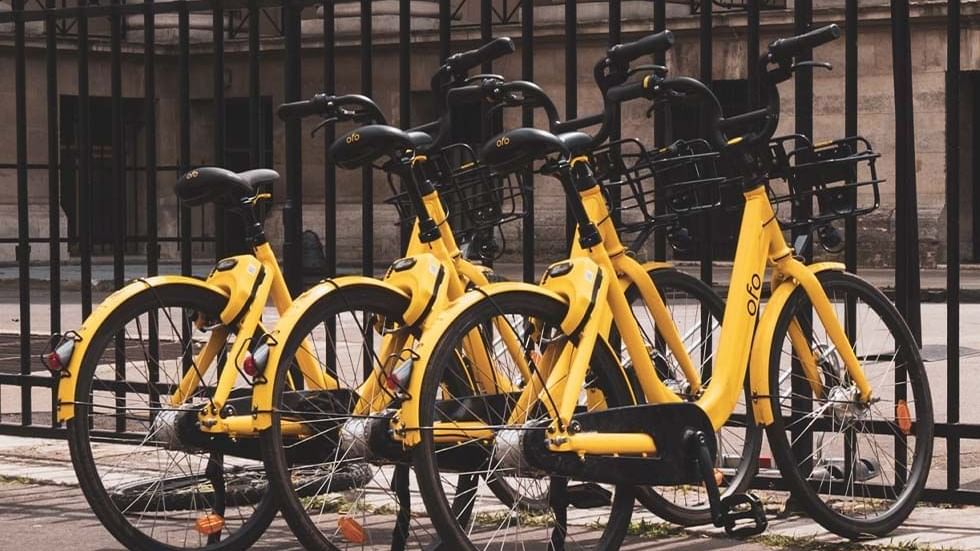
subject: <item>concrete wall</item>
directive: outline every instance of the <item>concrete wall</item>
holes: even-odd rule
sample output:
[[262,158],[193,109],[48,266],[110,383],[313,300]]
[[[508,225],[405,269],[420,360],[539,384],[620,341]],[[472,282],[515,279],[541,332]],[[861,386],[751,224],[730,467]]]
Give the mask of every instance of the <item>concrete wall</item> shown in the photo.
[[[940,262],[944,236],[944,105],[945,37],[941,12],[934,1],[913,6],[914,98],[919,211],[924,265]],[[882,207],[860,221],[861,263],[888,266],[893,260],[894,103],[892,98],[891,47],[887,2],[862,3],[859,67],[859,129],[883,155],[877,168],[888,181],[882,187]],[[354,265],[360,260],[361,175],[338,170],[338,224],[336,237],[323,235],[323,137],[309,138],[315,121],[304,124],[303,151],[304,227],[338,243],[339,262]],[[536,10],[535,77],[564,112],[564,81],[563,6],[543,1]],[[212,67],[206,30],[195,33],[191,73],[192,121],[192,164],[201,165],[212,162]],[[158,161],[162,166],[176,164],[179,145],[176,58],[167,30],[161,29],[157,61]],[[592,79],[592,66],[604,53],[608,41],[606,3],[581,3],[579,10],[579,115],[599,110],[601,101]],[[819,49],[816,58],[834,63],[834,72],[815,72],[814,137],[817,141],[843,136],[843,40]],[[397,19],[385,14],[375,17],[374,97],[394,124],[398,124]],[[33,34],[28,52],[28,155],[30,163],[46,163],[47,144],[43,38]],[[736,13],[720,13],[714,21],[714,78],[739,79],[746,77],[745,17]],[[560,257],[564,244],[564,198],[554,181],[536,182],[536,242],[541,260]],[[697,20],[684,6],[671,6],[669,25],[678,36],[667,60],[672,74],[699,74]],[[424,91],[438,63],[436,35],[432,19],[421,15],[413,21],[412,91]],[[337,93],[359,92],[360,47],[357,43],[357,17],[338,19]],[[302,92],[305,97],[322,90],[322,22],[313,18],[304,22]],[[261,91],[276,105],[282,101],[283,44],[279,39],[265,39],[260,53]],[[243,40],[226,41],[226,97],[247,97],[248,53]],[[11,131],[0,132],[0,163],[15,161],[13,77],[0,79],[0,123]],[[383,263],[399,255],[393,208],[379,204],[374,208],[376,224],[375,258]],[[47,171],[31,170],[29,176],[32,238],[47,235]],[[16,236],[16,179],[14,171],[0,169],[0,237]],[[128,97],[143,96],[142,45],[134,32],[123,61],[123,94]],[[159,173],[159,233],[175,237],[178,223],[172,171]],[[95,40],[90,58],[90,93],[94,96],[109,96],[110,69],[107,44]],[[650,2],[628,1],[623,2],[624,38],[630,40],[653,29]],[[980,34],[969,22],[977,22],[977,4],[965,2],[963,69],[980,69]],[[76,54],[72,40],[59,43],[59,93],[77,94]],[[646,106],[635,103],[623,108],[623,135],[652,141],[653,121],[644,117]],[[792,12],[780,10],[763,14],[762,44],[792,32]],[[282,234],[280,206],[285,194],[285,181],[274,190],[277,203],[267,223],[267,232],[278,250]],[[815,2],[815,24],[843,23],[842,2]],[[14,74],[10,30],[0,29],[0,74]],[[271,166],[285,173],[283,126],[277,119],[273,129],[274,151]],[[780,132],[793,131],[793,86],[781,86],[783,118]],[[494,70],[508,77],[520,77],[520,52],[494,65]],[[478,38],[478,29],[453,30],[454,50],[473,46]],[[210,233],[212,216],[197,208],[192,224]],[[377,201],[389,195],[384,175],[376,173],[373,184]],[[497,35],[519,36],[519,23],[494,28]],[[508,249],[520,247],[519,227],[508,228]],[[0,261],[13,261],[13,246],[0,246]],[[46,260],[46,246],[34,246],[31,260]],[[177,258],[176,245],[164,245],[163,256]],[[506,117],[505,128],[519,125],[519,113]],[[972,213],[964,201],[964,228],[972,224]],[[964,232],[962,243],[967,248],[972,237]],[[964,106],[965,121],[973,107]],[[62,215],[62,235],[68,225]]]

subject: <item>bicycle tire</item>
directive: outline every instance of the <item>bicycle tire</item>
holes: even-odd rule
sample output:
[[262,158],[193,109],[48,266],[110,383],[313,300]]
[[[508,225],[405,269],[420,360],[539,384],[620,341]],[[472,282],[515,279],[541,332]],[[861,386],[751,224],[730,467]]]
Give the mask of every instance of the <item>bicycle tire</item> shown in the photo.
[[[878,384],[872,388],[872,402],[864,407],[856,398],[843,399],[850,393],[849,379],[839,362],[828,355],[833,349],[820,342],[820,332],[808,322],[817,319],[810,311],[809,300],[801,287],[795,290],[777,320],[770,357],[769,387],[776,421],[767,428],[768,439],[781,473],[794,496],[817,522],[830,531],[850,539],[884,536],[899,526],[912,511],[925,485],[931,460],[934,431],[932,403],[926,373],[914,337],[895,307],[876,287],[854,275],[835,271],[818,273],[819,281],[838,312],[869,380],[873,384],[885,382],[887,373],[877,374],[878,363],[894,364],[896,385]],[[825,387],[822,396],[814,396],[791,351],[786,361],[787,333],[792,319],[799,321],[806,335],[811,335],[817,351]],[[885,468],[888,461],[881,462],[879,438],[906,442],[904,462],[896,448],[894,455],[886,453],[895,463],[892,484],[900,486],[889,499]],[[834,448],[834,438],[825,444],[823,432],[813,435],[830,420],[830,434],[849,434]],[[883,512],[857,519],[858,512],[889,501],[893,501]],[[818,438],[820,449],[812,452],[794,450],[793,442],[799,446]],[[875,457],[864,457],[858,438],[867,435]],[[861,428],[874,429],[875,423],[892,434],[856,433]],[[834,487],[834,478],[843,479],[845,487],[843,498]],[[798,426],[811,431],[810,436],[787,434]],[[894,403],[892,412],[877,404],[888,402],[890,397]],[[909,469],[908,440],[915,438]],[[876,328],[868,318],[872,314],[879,317],[881,325]],[[824,454],[844,452],[843,461]],[[849,501],[856,504],[850,515],[845,509]],[[812,411],[814,403],[821,404],[823,411]],[[877,491],[886,492],[880,499],[871,494]],[[799,420],[786,417],[795,413],[802,415]],[[880,339],[882,350],[876,350],[875,341]],[[880,478],[881,484],[865,484]]]
[[[139,329],[141,317],[163,309],[171,321],[169,330],[188,342],[181,344],[182,355],[194,341],[178,330],[169,313],[170,308],[202,314],[208,319],[216,319],[228,299],[217,292],[194,285],[171,283],[146,288],[117,306],[93,336],[80,366],[75,397],[75,416],[67,422],[67,434],[73,465],[81,488],[94,513],[114,537],[128,549],[143,550],[170,550],[198,548],[210,551],[246,549],[256,542],[274,518],[276,511],[271,495],[266,491],[254,507],[247,505],[237,516],[225,515],[220,535],[228,531],[227,537],[215,542],[193,531],[194,519],[188,518],[169,519],[178,513],[171,507],[167,520],[177,523],[186,523],[184,532],[173,534],[166,530],[155,530],[157,519],[152,514],[151,501],[145,500],[147,511],[140,511],[139,519],[153,517],[154,523],[147,534],[129,519],[132,506],[119,508],[120,495],[114,494],[103,481],[99,463],[92,445],[98,445],[98,435],[93,439],[92,428],[100,426],[94,395],[107,381],[101,381],[96,369],[105,364],[103,356],[109,346],[113,346],[112,353],[116,357],[116,335],[120,333],[126,338],[127,328],[133,322]],[[148,406],[139,410],[149,412],[146,420],[135,414],[124,414],[127,425],[149,422],[146,439],[157,432],[150,432],[163,409],[153,415],[152,395]],[[109,469],[105,474],[118,477],[123,467],[133,470],[146,467],[149,462],[138,449],[133,452],[132,464]],[[193,471],[193,453],[185,453],[181,464]],[[198,491],[194,497],[213,506],[217,503],[207,501],[206,491]],[[161,447],[147,446],[159,461]],[[141,344],[146,366],[151,362],[146,347]],[[197,474],[203,488],[207,487],[207,475]],[[127,361],[128,373],[132,373],[136,363]],[[159,372],[166,364],[157,358],[156,363]],[[234,531],[228,530],[230,520],[238,526]],[[188,511],[204,510],[208,507],[192,507]],[[151,376],[149,368],[145,370],[148,382]],[[158,479],[161,488],[166,476]],[[168,462],[164,475],[172,467]],[[202,458],[197,456],[198,468]],[[183,452],[173,449],[175,455]],[[169,534],[175,537],[163,540]],[[184,496],[176,499],[184,502]]]
[[[499,293],[483,299],[458,315],[433,347],[425,372],[419,399],[420,427],[432,426],[436,414],[438,392],[445,379],[447,367],[455,356],[458,342],[474,328],[492,323],[490,319],[498,315],[514,315],[534,318],[545,326],[558,324],[568,306],[543,294],[526,291]],[[460,525],[458,516],[465,517],[464,523],[474,522],[470,528],[486,524],[481,518],[486,517],[490,524],[501,523],[490,537],[495,538],[502,526],[514,520],[518,525],[514,535],[527,534],[528,529],[521,530],[521,512],[512,506],[508,513],[492,509],[488,512],[471,512],[456,514],[444,490],[438,462],[438,452],[431,431],[421,430],[421,441],[413,450],[415,470],[423,500],[446,549],[472,550],[476,548],[470,538],[474,533]],[[596,384],[611,406],[628,404],[628,385],[617,362],[605,343],[599,340],[590,365]],[[618,549],[626,533],[632,513],[634,496],[632,487],[616,487],[611,502],[612,508],[602,528],[602,536],[590,549]],[[567,526],[564,534],[556,536],[557,530],[552,528],[551,537],[562,537],[562,548],[573,549],[564,538],[568,533]],[[556,484],[567,485],[567,480],[550,477],[549,486]],[[481,474],[479,478],[498,476],[491,472]],[[550,537],[542,532],[541,538]],[[472,495],[479,495],[478,488]]]

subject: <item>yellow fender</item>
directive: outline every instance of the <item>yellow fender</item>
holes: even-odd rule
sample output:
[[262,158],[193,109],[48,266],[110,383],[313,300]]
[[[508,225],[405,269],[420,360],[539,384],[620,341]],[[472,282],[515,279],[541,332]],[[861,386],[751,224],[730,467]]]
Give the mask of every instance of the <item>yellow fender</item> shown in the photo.
[[[778,317],[793,292],[800,285],[795,279],[785,278],[777,284],[758,322],[750,357],[750,380],[753,412],[757,425],[769,426],[774,420],[773,408],[769,396],[769,383],[770,353],[772,348],[775,328]],[[807,270],[814,274],[826,271],[844,271],[845,267],[841,262],[822,262],[806,266]]]
[[88,317],[77,331],[76,344],[67,366],[62,372],[58,387],[58,420],[64,422],[73,418],[75,414],[74,406],[76,387],[81,364],[90,343],[96,331],[121,304],[150,288],[155,288],[178,284],[205,288],[227,297],[229,293],[224,289],[210,284],[200,279],[183,276],[165,275],[136,280],[113,293],[102,302]]
[[428,359],[428,355],[453,321],[463,313],[486,298],[510,292],[525,291],[544,295],[561,302],[567,302],[558,293],[533,284],[521,282],[501,282],[486,285],[467,293],[452,303],[450,307],[430,321],[417,344],[415,350],[418,355],[411,372],[408,387],[408,398],[402,405],[399,413],[393,421],[393,428],[397,437],[401,438],[403,444],[407,449],[419,444],[419,408],[418,398]]
[[345,276],[323,281],[308,290],[294,300],[291,306],[280,318],[268,341],[270,350],[264,378],[268,382],[254,385],[252,397],[254,417],[253,428],[259,431],[271,427],[271,412],[274,400],[273,389],[277,369],[280,364],[284,343],[290,338],[290,333],[302,315],[316,303],[340,288],[359,286],[383,289],[409,298],[408,294],[389,282],[366,276]]

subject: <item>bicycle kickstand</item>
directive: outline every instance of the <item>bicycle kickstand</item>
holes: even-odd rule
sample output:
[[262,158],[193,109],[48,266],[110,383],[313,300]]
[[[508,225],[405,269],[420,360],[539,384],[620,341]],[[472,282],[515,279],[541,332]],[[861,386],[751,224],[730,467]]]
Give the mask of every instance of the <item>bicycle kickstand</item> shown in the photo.
[[707,491],[713,524],[717,527],[723,527],[730,537],[746,538],[760,534],[766,530],[768,523],[762,503],[754,494],[748,493],[733,494],[722,498],[716,479],[714,465],[705,434],[700,431],[690,431],[685,438],[690,451],[698,461],[699,470]]

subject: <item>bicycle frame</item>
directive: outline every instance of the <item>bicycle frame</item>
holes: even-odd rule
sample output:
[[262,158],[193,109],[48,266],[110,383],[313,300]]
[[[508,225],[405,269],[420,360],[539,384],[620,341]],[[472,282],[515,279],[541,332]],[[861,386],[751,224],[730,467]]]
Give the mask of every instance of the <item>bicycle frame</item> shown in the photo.
[[[200,414],[202,431],[242,435],[252,433],[250,414],[221,417],[220,413],[227,401],[241,371],[238,364],[257,333],[266,334],[260,319],[269,298],[281,315],[290,307],[292,300],[273,250],[266,241],[255,246],[252,255],[240,255],[220,260],[206,280],[182,276],[165,275],[139,279],[117,291],[100,304],[77,331],[76,346],[58,387],[58,417],[62,422],[73,418],[75,389],[80,367],[94,333],[120,305],[140,292],[162,285],[179,284],[203,287],[229,298],[220,316],[223,326],[214,330],[205,344],[193,359],[196,369],[188,369],[181,379],[171,397],[171,406],[181,406],[201,383],[201,377],[206,374],[220,349],[225,343],[229,333],[225,326],[238,325],[235,341],[225,359],[212,400],[213,407],[203,408]],[[329,388],[332,383],[311,362],[301,361],[300,367],[308,384],[316,388]]]
[[[267,380],[274,381],[277,369],[283,369],[282,346],[277,346],[283,334],[289,333],[306,310],[326,295],[338,289],[354,286],[372,286],[386,289],[405,297],[410,302],[402,321],[408,326],[419,325],[423,331],[435,316],[429,314],[444,310],[449,303],[465,294],[469,285],[484,286],[488,284],[486,270],[464,259],[450,229],[444,223],[438,240],[422,242],[417,221],[415,222],[405,257],[394,262],[382,279],[360,276],[346,276],[325,280],[297,298],[293,307],[283,315],[272,334]],[[362,415],[383,411],[395,396],[391,390],[384,388],[385,377],[404,362],[403,352],[411,350],[415,340],[406,332],[384,334],[377,357],[382,361],[356,390],[358,398],[352,413]],[[275,396],[271,384],[256,385],[253,395],[254,414],[250,421],[255,432],[271,427]],[[475,340],[470,345],[476,358],[482,358],[476,364],[472,374],[475,381],[486,388],[495,380],[486,350]],[[431,219],[442,222],[448,218],[436,190],[421,198]],[[301,424],[283,420],[283,434],[302,435],[309,430]],[[415,396],[421,383],[420,369],[413,369],[406,392]],[[509,338],[504,341],[511,354],[520,350],[517,340]],[[315,353],[310,353],[305,359],[315,362]],[[419,155],[412,163],[425,159]],[[400,424],[396,416],[392,423]]]
[[[589,219],[599,226],[603,242],[587,250],[574,245],[569,261],[553,264],[540,288],[524,284],[524,289],[553,295],[571,306],[561,325],[566,332],[580,326],[578,338],[542,358],[541,377],[532,378],[521,394],[508,423],[521,425],[520,416],[538,401],[546,406],[552,417],[548,440],[551,451],[593,455],[656,453],[656,444],[647,433],[576,433],[568,428],[586,380],[593,349],[614,322],[632,360],[639,384],[648,403],[670,403],[682,400],[659,379],[640,329],[624,294],[628,281],[636,284],[668,347],[677,359],[693,388],[700,388],[700,379],[659,294],[639,264],[624,252],[611,224],[605,198],[596,186],[579,194]],[[740,229],[736,256],[711,383],[696,402],[707,414],[716,430],[724,426],[737,404],[751,358],[752,408],[757,424],[772,424],[773,414],[768,395],[768,364],[775,321],[795,287],[802,286],[835,347],[840,351],[847,370],[865,402],[871,398],[871,389],[830,302],[814,274],[826,270],[843,270],[840,263],[820,263],[808,266],[797,260],[783,236],[763,186],[745,192],[746,205]],[[794,322],[790,328],[791,339],[815,392],[821,388],[820,372],[801,328]],[[432,332],[439,335],[457,314],[487,296],[515,289],[512,284],[506,288],[493,285],[461,300]],[[484,430],[474,424],[444,423],[432,428],[437,434],[456,435],[456,439],[479,437]],[[773,266],[772,296],[760,319],[763,274],[768,264]],[[406,404],[401,410],[409,427],[419,427],[417,404]],[[572,264],[558,275],[555,266]]]

